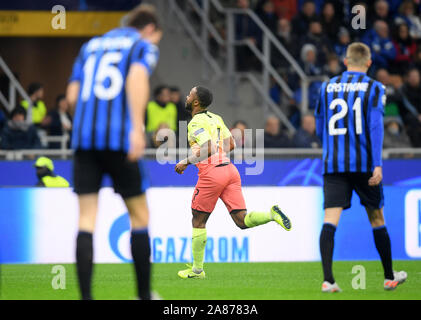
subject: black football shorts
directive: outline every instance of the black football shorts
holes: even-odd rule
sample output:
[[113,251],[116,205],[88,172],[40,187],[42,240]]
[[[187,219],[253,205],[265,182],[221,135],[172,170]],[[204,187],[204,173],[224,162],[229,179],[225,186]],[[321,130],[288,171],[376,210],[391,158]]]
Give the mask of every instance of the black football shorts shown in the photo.
[[372,175],[371,173],[359,172],[349,172],[345,173],[337,173],[323,174],[324,209],[329,208],[340,207],[344,209],[347,209],[351,207],[352,192],[355,191],[359,197],[361,205],[370,209],[379,209],[383,207],[384,203],[383,187],[382,184],[375,186],[369,186],[368,181]]
[[74,154],[73,175],[74,173],[74,192],[80,195],[94,193],[98,193],[102,183],[103,176],[107,174],[111,177],[113,184],[114,190],[124,198],[128,198],[145,193],[142,187],[142,178],[138,162],[132,162],[128,161],[126,153],[118,151],[111,151],[107,150],[103,151],[91,150],[76,150]]

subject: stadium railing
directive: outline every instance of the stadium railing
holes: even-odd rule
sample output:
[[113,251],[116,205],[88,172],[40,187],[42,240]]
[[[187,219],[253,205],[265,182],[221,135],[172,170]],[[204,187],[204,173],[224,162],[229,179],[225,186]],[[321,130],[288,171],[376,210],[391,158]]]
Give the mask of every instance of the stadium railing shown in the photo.
[[[290,133],[294,133],[295,129],[288,118],[275,102],[269,96],[270,81],[271,77],[280,87],[287,97],[292,98],[294,93],[286,81],[280,76],[271,63],[271,52],[274,48],[283,56],[297,74],[301,82],[305,85],[310,81],[307,76],[297,62],[261,20],[254,11],[248,9],[226,8],[217,0],[203,0],[200,7],[195,0],[187,0],[186,4],[196,13],[200,20],[199,31],[196,30],[176,1],[170,1],[170,6],[168,12],[169,17],[176,16],[178,23],[173,23],[174,27],[181,24],[189,35],[202,54],[205,62],[202,72],[202,78],[209,78],[209,70],[207,64],[215,72],[215,79],[219,79],[224,74],[227,78],[228,92],[230,104],[237,101],[237,83],[242,79],[248,80],[263,100],[264,114],[268,115],[269,111],[279,117]],[[249,40],[235,40],[235,15],[247,15],[258,27],[262,33],[262,51],[258,48],[256,44]],[[252,72],[237,72],[235,51],[237,46],[247,46],[262,64],[261,76],[257,76]],[[210,20],[209,14],[211,7],[224,17],[226,26],[226,39],[224,39]],[[217,58],[213,57],[209,49],[209,34],[219,46],[225,50],[225,74],[222,72],[223,68]],[[302,98],[303,109],[307,109],[309,104],[308,97],[303,89]]]
[[306,100],[301,103],[300,108],[301,114],[303,115],[309,112],[309,98],[308,100],[309,94],[309,88],[312,82],[323,82],[329,80],[329,77],[325,75],[320,75],[322,76],[307,76],[307,78],[301,80],[301,88],[302,92],[301,93],[302,99]]
[[41,142],[42,146],[49,147],[47,146],[51,143],[60,143],[60,150],[64,150],[67,149],[67,145],[70,138],[69,134],[63,134],[65,135],[57,136],[39,135]]
[[[322,154],[322,149],[284,148],[276,148],[272,149],[236,149],[230,154],[231,158],[240,157],[245,160],[256,159],[284,159],[321,158]],[[0,150],[0,160],[32,160],[39,156],[46,156],[61,159],[71,159],[73,155],[73,150],[69,149],[28,149],[26,150]],[[158,161],[180,159],[188,155],[191,151],[188,149],[179,149],[175,148],[171,149],[160,148],[156,149],[149,148],[145,150],[144,157],[151,160],[155,159]],[[393,149],[383,149],[383,159],[393,159],[397,158],[402,159],[421,158],[421,148],[397,148]]]
[[8,93],[9,101],[0,90],[0,101],[6,109],[10,112],[15,108],[16,104],[16,92],[19,93],[22,98],[28,101],[28,110],[26,120],[28,123],[32,123],[32,102],[28,95],[14,75],[13,73],[7,65],[3,58],[0,55],[0,70],[2,70],[9,80],[9,91]]

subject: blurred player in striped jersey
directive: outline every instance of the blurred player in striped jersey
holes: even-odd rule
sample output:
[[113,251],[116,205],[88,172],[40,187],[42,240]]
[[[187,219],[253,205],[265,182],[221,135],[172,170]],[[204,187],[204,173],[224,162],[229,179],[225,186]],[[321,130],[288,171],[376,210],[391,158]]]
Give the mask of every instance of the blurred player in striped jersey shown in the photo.
[[146,105],[149,98],[149,77],[158,62],[158,44],[162,35],[154,7],[141,4],[128,14],[126,27],[113,29],[102,36],[93,38],[83,45],[75,62],[67,91],[67,98],[71,106],[75,106],[75,111],[72,141],[72,147],[75,151],[74,158],[74,189],[78,195],[80,211],[79,228],[76,247],[76,265],[82,299],[92,299],[91,282],[93,267],[93,243],[92,239],[98,206],[98,193],[104,173],[112,177],[114,190],[121,195],[129,211],[131,226],[131,250],[134,262],[139,298],[145,300],[150,299],[150,248],[148,230],[148,210],[139,160],[145,147],[144,126],[144,117]]
[[342,210],[350,208],[352,193],[355,189],[361,203],[365,208],[373,230],[375,244],[381,259],[384,270],[384,289],[392,290],[405,281],[407,276],[404,271],[398,272],[393,271],[390,239],[385,224],[383,212],[382,161],[383,131],[383,118],[385,99],[385,88],[381,83],[370,78],[366,74],[371,64],[371,55],[370,50],[364,43],[353,43],[348,48],[344,62],[347,67],[347,71],[323,83],[315,112],[317,133],[323,144],[323,152],[324,204],[325,214],[324,223],[320,237],[320,248],[324,277],[322,292],[340,292],[341,290],[334,279],[332,271],[332,262],[334,243],[334,236]]
[[188,138],[192,151],[192,155],[178,163],[175,168],[177,173],[182,174],[189,164],[195,164],[198,169],[199,178],[194,191],[191,204],[193,218],[192,223],[193,228],[192,241],[193,265],[188,265],[187,269],[177,272],[180,278],[205,278],[205,273],[203,267],[205,247],[207,238],[206,223],[219,198],[223,201],[236,225],[242,229],[250,228],[273,221],[277,222],[287,231],[291,230],[291,222],[276,204],[267,212],[258,212],[254,211],[247,214],[246,207],[241,188],[241,180],[238,170],[230,161],[226,154],[235,148],[235,143],[233,137],[220,116],[207,110],[212,102],[213,96],[208,89],[201,86],[195,86],[190,92],[186,100],[186,108],[192,115],[192,119],[188,125]]

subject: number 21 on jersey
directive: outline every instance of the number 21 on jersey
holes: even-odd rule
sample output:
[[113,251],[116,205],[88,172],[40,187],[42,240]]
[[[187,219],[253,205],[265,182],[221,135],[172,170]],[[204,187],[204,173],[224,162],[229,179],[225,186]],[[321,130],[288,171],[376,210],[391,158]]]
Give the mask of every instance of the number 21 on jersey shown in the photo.
[[[340,110],[330,118],[328,126],[329,131],[329,135],[335,136],[336,135],[343,135],[347,134],[348,130],[346,127],[342,128],[336,128],[336,122],[342,119],[347,115],[349,111],[349,107],[347,103],[344,99],[338,98],[332,101],[329,106],[329,110],[335,110],[338,105],[340,108]],[[362,106],[360,96],[355,101],[352,107],[352,111],[356,113],[354,117],[355,121],[355,131],[358,135],[362,134],[362,115],[361,110]]]

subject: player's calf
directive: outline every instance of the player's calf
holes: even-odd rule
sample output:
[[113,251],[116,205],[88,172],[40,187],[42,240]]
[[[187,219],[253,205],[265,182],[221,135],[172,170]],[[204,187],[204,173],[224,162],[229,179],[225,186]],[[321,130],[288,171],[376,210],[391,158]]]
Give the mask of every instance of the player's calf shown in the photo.
[[253,211],[247,214],[245,209],[237,212],[231,212],[231,216],[238,227],[242,229],[251,228],[268,223],[268,222],[273,221],[277,222],[280,225],[287,231],[291,230],[291,222],[289,218],[285,215],[277,205],[274,205],[269,212],[263,212]]
[[236,225],[241,229],[247,229],[248,227],[245,223],[245,218],[247,214],[246,210],[234,210],[230,212],[231,217]]

